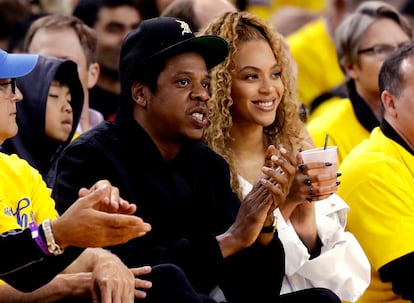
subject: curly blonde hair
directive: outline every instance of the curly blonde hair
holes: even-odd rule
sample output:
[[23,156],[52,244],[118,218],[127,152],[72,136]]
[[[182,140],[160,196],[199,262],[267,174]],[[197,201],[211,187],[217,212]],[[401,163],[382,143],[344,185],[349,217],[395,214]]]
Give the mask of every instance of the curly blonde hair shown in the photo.
[[231,71],[238,48],[242,43],[260,39],[268,42],[282,69],[281,78],[284,88],[284,92],[277,110],[274,122],[270,125],[264,128],[264,146],[272,144],[277,147],[281,145],[292,151],[296,151],[301,148],[302,137],[304,125],[300,119],[298,105],[296,99],[296,77],[292,59],[287,44],[281,34],[280,34],[262,19],[248,12],[226,13],[212,21],[200,33],[208,35],[218,35],[225,39],[231,46],[230,52],[226,60],[211,70],[212,83],[209,117],[210,123],[204,132],[203,139],[211,148],[223,156],[230,166],[231,174],[231,183],[233,190],[240,195],[240,186],[235,169],[234,156],[229,144],[233,139],[230,133],[232,122],[231,108],[234,102],[231,96],[231,90],[232,84]]

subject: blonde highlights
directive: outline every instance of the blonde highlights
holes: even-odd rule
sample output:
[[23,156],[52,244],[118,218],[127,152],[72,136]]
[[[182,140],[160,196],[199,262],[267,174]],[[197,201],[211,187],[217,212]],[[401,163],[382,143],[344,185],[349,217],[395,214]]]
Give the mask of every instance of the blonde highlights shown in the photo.
[[245,42],[256,40],[264,40],[268,42],[282,71],[281,78],[284,88],[284,92],[277,110],[274,122],[270,125],[264,128],[264,146],[271,144],[277,146],[282,145],[289,150],[296,151],[301,140],[304,126],[299,117],[299,111],[295,96],[296,92],[296,73],[288,46],[283,36],[262,19],[248,12],[231,12],[223,15],[215,19],[201,31],[202,34],[222,36],[230,45],[230,53],[226,60],[211,70],[212,86],[209,116],[210,124],[205,130],[203,139],[211,148],[223,156],[229,164],[231,171],[231,181],[233,190],[240,194],[237,173],[235,169],[233,152],[229,146],[233,139],[230,133],[232,122],[231,107],[235,101],[231,96],[232,79],[231,74],[231,68],[235,66],[234,59],[240,45]]

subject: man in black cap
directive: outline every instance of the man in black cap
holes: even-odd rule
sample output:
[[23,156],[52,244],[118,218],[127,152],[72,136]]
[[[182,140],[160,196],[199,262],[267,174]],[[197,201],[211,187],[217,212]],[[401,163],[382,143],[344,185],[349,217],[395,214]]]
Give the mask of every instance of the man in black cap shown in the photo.
[[[64,152],[60,160],[53,195],[59,202],[57,206],[60,211],[64,211],[76,195],[80,186],[91,184],[96,180],[104,178],[119,188],[123,197],[137,205],[137,214],[152,225],[151,233],[122,245],[111,247],[111,251],[117,254],[128,266],[151,265],[172,262],[182,268],[192,285],[199,293],[208,294],[217,285],[222,289],[229,302],[277,302],[284,272],[284,255],[282,246],[275,232],[273,210],[284,200],[292,181],[296,163],[294,157],[288,154],[285,159],[272,158],[272,163],[282,169],[263,168],[264,175],[244,201],[240,202],[230,186],[229,171],[226,161],[199,141],[207,121],[208,102],[210,97],[210,81],[208,69],[223,61],[229,52],[229,45],[219,36],[195,36],[185,22],[171,17],[158,17],[143,21],[138,28],[130,33],[124,41],[120,59],[121,103],[120,110],[114,122],[106,122],[77,138]],[[148,291],[148,297],[158,295]]]

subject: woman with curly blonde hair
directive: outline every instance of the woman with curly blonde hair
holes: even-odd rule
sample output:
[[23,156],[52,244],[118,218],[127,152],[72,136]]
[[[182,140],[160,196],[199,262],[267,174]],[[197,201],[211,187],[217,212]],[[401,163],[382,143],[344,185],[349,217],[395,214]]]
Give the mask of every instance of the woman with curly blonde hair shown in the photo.
[[[299,152],[312,146],[308,140],[306,128],[299,116],[298,104],[295,97],[296,87],[295,68],[287,45],[283,37],[266,22],[253,14],[245,12],[226,13],[212,21],[201,33],[209,35],[218,35],[227,40],[231,47],[230,53],[226,60],[211,70],[211,82],[212,96],[210,100],[209,126],[205,129],[204,140],[211,148],[223,156],[230,164],[232,189],[242,198],[251,190],[252,186],[262,175],[261,167],[272,155],[287,152],[297,156],[297,167],[294,181],[285,202],[275,212],[278,224],[278,234],[286,250],[286,272],[281,293],[289,293],[295,290],[317,287],[327,288],[335,292],[342,300],[355,301],[368,286],[370,272],[369,263],[359,244],[351,234],[344,231],[345,222],[340,222],[338,212],[344,217],[348,209],[346,203],[335,194],[338,185],[336,173],[328,173],[322,169],[332,163],[317,162],[308,164],[302,164]],[[319,168],[324,172],[317,175],[309,175],[309,170]],[[329,267],[329,275],[321,276],[321,268]],[[316,181],[327,181],[328,186],[319,186]]]
[[[277,66],[273,72],[276,80],[280,79],[284,88],[281,94],[279,104],[275,104],[269,111],[263,106],[263,114],[267,114],[272,122],[262,128],[263,152],[266,146],[272,144],[277,146],[282,145],[289,150],[297,151],[304,148],[303,143],[304,125],[298,116],[298,105],[295,99],[296,90],[293,63],[287,45],[278,33],[274,32],[263,20],[251,14],[245,13],[229,13],[219,19],[224,23],[220,24],[217,20],[207,27],[205,34],[218,34],[229,42],[231,46],[230,54],[226,60],[212,71],[212,84],[213,90],[210,105],[211,109],[209,118],[211,123],[206,129],[204,137],[206,142],[215,150],[224,156],[232,168],[238,156],[236,139],[235,128],[238,128],[232,108],[235,102],[232,92],[232,83],[236,81],[235,61],[240,52],[240,46],[252,40],[262,40],[269,44],[274,56],[278,59]],[[236,172],[232,170],[232,184],[235,189],[239,188]],[[276,109],[276,118],[272,115]],[[247,70],[246,77],[250,76]],[[246,133],[240,135],[244,137]]]

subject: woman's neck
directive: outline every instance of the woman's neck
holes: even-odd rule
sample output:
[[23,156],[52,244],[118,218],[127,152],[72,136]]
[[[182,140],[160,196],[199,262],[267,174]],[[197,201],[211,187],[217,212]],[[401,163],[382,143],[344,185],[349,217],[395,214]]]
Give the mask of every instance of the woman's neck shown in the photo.
[[233,163],[236,173],[240,175],[252,184],[256,181],[261,174],[261,168],[264,163],[266,150],[263,143],[263,128],[259,127],[244,129],[232,127],[231,133],[233,140],[230,145],[232,149],[235,158]]

